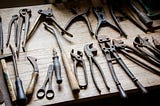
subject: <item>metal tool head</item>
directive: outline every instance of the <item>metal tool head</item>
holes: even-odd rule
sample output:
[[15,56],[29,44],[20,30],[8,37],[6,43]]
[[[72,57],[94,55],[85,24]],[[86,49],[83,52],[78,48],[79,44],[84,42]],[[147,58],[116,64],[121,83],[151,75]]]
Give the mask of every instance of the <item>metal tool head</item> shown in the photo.
[[143,47],[148,45],[149,43],[147,38],[143,38],[138,35],[134,40],[133,43],[135,47],[136,45],[140,47]]
[[74,52],[74,50],[73,48],[70,54],[72,59],[76,59],[78,61],[82,61],[83,59],[82,60],[83,54],[81,51],[77,51],[77,53]]
[[89,57],[92,57],[97,55],[97,49],[93,47],[93,43],[89,44],[87,44],[84,46],[84,50],[85,54]]
[[44,16],[50,17],[54,17],[52,11],[53,10],[49,8],[46,10],[41,10],[41,9],[37,12],[40,14]]
[[19,12],[19,13],[23,18],[27,13],[30,17],[31,15],[31,9],[25,8],[24,9],[20,9]]
[[126,46],[122,40],[117,40],[113,39],[112,41],[113,45],[115,45],[116,48],[120,48],[121,49],[126,47]]
[[29,56],[27,58],[30,62],[32,65],[34,69],[34,72],[39,72],[37,61],[37,59],[33,57]]

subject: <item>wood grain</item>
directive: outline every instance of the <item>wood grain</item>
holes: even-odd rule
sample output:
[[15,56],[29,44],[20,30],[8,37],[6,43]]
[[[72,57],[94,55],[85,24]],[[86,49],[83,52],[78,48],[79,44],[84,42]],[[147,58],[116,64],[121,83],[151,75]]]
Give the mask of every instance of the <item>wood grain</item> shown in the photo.
[[[89,69],[89,63],[86,56],[84,55],[87,71],[88,80],[89,84],[86,90],[81,90],[79,94],[76,98],[72,93],[69,84],[62,60],[59,49],[54,36],[49,32],[45,30],[42,23],[35,32],[33,37],[29,41],[27,45],[26,52],[21,51],[17,63],[20,77],[23,83],[24,88],[25,92],[30,81],[32,74],[32,67],[28,60],[27,61],[27,56],[32,56],[36,58],[38,63],[39,71],[39,75],[35,90],[32,99],[28,105],[29,106],[37,106],[51,104],[58,104],[72,102],[83,101],[91,99],[95,99],[103,97],[112,96],[113,94],[117,94],[118,91],[110,73],[106,60],[99,47],[96,39],[89,34],[87,26],[82,22],[80,21],[75,23],[67,30],[75,36],[71,38],[65,35],[59,37],[62,41],[62,46],[64,47],[67,57],[69,57],[69,62],[72,66],[72,61],[70,57],[70,51],[73,49],[84,51],[83,50],[84,45],[90,43],[94,43],[94,47],[98,49],[98,54],[95,58],[101,66],[103,70],[108,84],[110,88],[110,91],[108,91],[104,84],[102,79],[100,76],[98,71],[94,65],[95,70],[94,74],[95,74],[98,85],[102,92],[100,96],[93,83]],[[7,32],[8,24],[10,20],[12,15],[18,14],[20,8],[31,8],[32,12],[32,16],[30,20],[30,26],[31,28],[35,20],[38,15],[37,10],[42,9],[53,8],[53,13],[58,23],[64,28],[66,22],[74,15],[67,10],[67,4],[58,6],[48,4],[46,5],[41,5],[24,7],[0,9],[0,14],[3,20],[3,24],[4,42],[6,43],[7,36]],[[56,82],[55,76],[53,76],[53,81],[52,85],[55,93],[55,96],[53,100],[47,100],[46,98],[42,99],[38,99],[36,96],[36,93],[41,86],[44,80],[47,73],[48,66],[52,63],[52,49],[55,48],[60,58],[62,79],[64,81],[59,86]],[[159,35],[159,29],[154,33],[150,33],[146,34],[140,30],[130,22],[126,20],[120,23],[122,27],[128,35],[128,38],[121,37],[120,35],[109,27],[103,27],[99,32],[99,36],[104,35],[112,39],[120,39],[124,41],[127,45],[133,46],[132,43],[134,39],[138,34],[144,37],[148,37],[151,42],[151,36]],[[142,84],[144,86],[148,88],[160,87],[160,77],[144,69],[130,61],[122,55],[120,55],[131,71],[135,76]],[[114,67],[116,71],[116,74],[124,90],[128,92],[131,91],[138,91],[137,87],[134,84],[128,77],[124,71],[120,68],[118,64],[115,64]],[[89,16],[89,19],[94,32],[97,26],[97,21],[92,11]],[[13,69],[12,62],[7,62],[7,66],[10,71],[11,78],[14,83],[14,74]],[[84,2],[79,2],[79,6],[83,9],[93,5],[90,3],[84,3],[87,1],[82,1]],[[108,11],[107,6],[101,5],[104,7],[108,20],[113,23],[113,21]],[[11,44],[14,45],[14,37],[12,33],[11,38]],[[10,53],[9,48],[5,48],[3,53]],[[70,40],[72,42],[68,42],[66,39]],[[150,65],[147,61],[146,63]],[[23,31],[22,36],[23,38]]]

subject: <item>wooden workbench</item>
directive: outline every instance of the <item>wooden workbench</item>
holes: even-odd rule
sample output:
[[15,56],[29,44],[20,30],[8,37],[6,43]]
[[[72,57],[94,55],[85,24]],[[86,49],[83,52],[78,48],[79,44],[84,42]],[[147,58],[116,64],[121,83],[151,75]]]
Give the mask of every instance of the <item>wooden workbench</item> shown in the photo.
[[[99,74],[99,73],[95,67],[95,72],[96,80],[102,92],[99,94],[94,85],[91,76],[88,60],[84,54],[84,58],[87,66],[88,86],[86,90],[81,90],[77,98],[75,98],[70,88],[64,67],[62,63],[61,56],[60,59],[61,65],[62,71],[61,69],[63,81],[59,86],[56,82],[55,75],[53,73],[53,87],[55,94],[54,100],[48,100],[44,97],[43,99],[37,99],[36,94],[37,90],[41,87],[47,73],[48,67],[52,62],[52,51],[54,47],[57,51],[59,56],[60,56],[60,52],[54,36],[49,32],[45,30],[43,24],[40,25],[29,42],[27,43],[26,52],[21,51],[20,56],[18,59],[18,67],[20,78],[22,79],[23,85],[25,92],[29,83],[33,69],[32,65],[31,65],[27,59],[27,56],[32,56],[38,59],[39,75],[38,82],[35,89],[32,99],[28,106],[36,106],[52,104],[58,104],[76,102],[86,101],[92,99],[96,99],[104,97],[108,97],[114,95],[119,95],[117,88],[113,80],[105,58],[101,51],[95,38],[90,35],[87,28],[86,24],[80,21],[75,23],[70,27],[69,32],[75,36],[72,38],[65,36],[64,36],[72,42],[69,42],[61,36],[60,38],[63,42],[63,46],[68,57],[71,65],[72,65],[72,61],[70,57],[70,53],[72,49],[79,50],[83,51],[84,44],[94,43],[94,47],[98,48],[98,55],[95,57],[98,61],[103,69],[104,73],[105,73],[105,77],[110,88],[110,91],[107,90]],[[104,35],[112,39],[120,39],[124,41],[127,45],[133,46],[132,43],[137,34],[141,35],[142,37],[146,36],[151,40],[151,36],[159,35],[159,32],[152,33],[146,34],[140,30],[135,26],[127,20],[121,22],[122,27],[123,27],[128,35],[128,38],[121,37],[118,33],[112,30],[111,28],[107,27],[102,28],[99,32],[99,35]],[[149,88],[160,87],[160,77],[144,69],[127,59],[122,55],[120,55],[136,78],[141,82],[144,87]],[[63,27],[65,24],[73,15],[72,13],[67,10],[65,5],[56,6],[49,4],[45,4],[47,5],[28,6],[32,11],[32,16],[30,20],[30,26],[32,26],[35,20],[38,15],[37,10],[41,9],[53,8],[53,13],[57,21]],[[117,64],[115,66],[116,73],[120,82],[121,82],[122,86],[127,93],[133,91],[138,91],[137,87],[134,84],[121,68]],[[8,24],[13,14],[18,14],[20,9],[26,7],[19,7],[17,8],[12,8],[0,9],[0,14],[2,18],[3,25],[4,43],[6,43],[7,35]],[[92,11],[89,16],[90,21],[94,32],[97,25],[97,20]],[[14,83],[14,78],[13,67],[12,62],[7,62],[7,65],[10,71],[10,75]],[[82,3],[84,2],[80,2],[79,6],[83,9],[92,5],[91,3]],[[107,17],[113,23],[109,14],[108,13],[108,8],[104,5]],[[4,47],[4,54],[10,52],[9,48]],[[11,39],[11,44],[15,45],[14,44],[14,38],[12,32]],[[23,37],[23,31],[22,34]]]

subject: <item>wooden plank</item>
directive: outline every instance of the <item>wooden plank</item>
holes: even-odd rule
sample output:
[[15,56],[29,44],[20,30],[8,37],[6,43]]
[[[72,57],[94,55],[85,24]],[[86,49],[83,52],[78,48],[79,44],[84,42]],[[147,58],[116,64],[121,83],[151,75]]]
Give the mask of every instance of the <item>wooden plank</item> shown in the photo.
[[[66,37],[72,42],[70,43],[62,37],[59,38],[63,41],[63,46],[72,66],[72,61],[70,57],[70,51],[73,49],[84,51],[83,50],[84,45],[90,43],[94,43],[94,47],[98,48],[98,56],[94,58],[96,58],[100,64],[103,69],[108,84],[110,88],[110,91],[107,90],[97,70],[94,65],[96,80],[102,92],[100,96],[94,85],[91,76],[89,68],[89,64],[85,54],[84,57],[87,67],[87,72],[88,80],[89,84],[86,90],[81,90],[77,98],[75,98],[71,91],[64,68],[61,57],[60,58],[61,65],[62,69],[62,74],[63,82],[60,86],[56,83],[55,74],[53,77],[53,87],[55,94],[54,100],[48,100],[45,98],[40,100],[36,96],[37,90],[41,87],[47,73],[48,66],[52,63],[52,49],[55,47],[60,57],[60,52],[54,36],[49,32],[45,30],[43,24],[41,24],[34,34],[30,41],[28,42],[26,52],[21,51],[20,56],[18,60],[18,66],[20,77],[23,83],[24,89],[26,91],[28,84],[30,80],[33,68],[29,62],[26,57],[28,56],[32,56],[38,59],[38,64],[40,72],[39,75],[38,82],[36,86],[34,94],[32,99],[28,106],[42,105],[53,104],[59,104],[69,102],[73,102],[90,99],[92,98],[95,99],[102,97],[112,96],[114,94],[118,92],[118,91],[110,73],[109,69],[103,54],[102,53],[95,38],[91,37],[86,26],[84,22],[75,22],[68,31],[75,36],[72,38]],[[122,26],[125,30],[128,35],[127,39],[120,36],[119,34],[108,27],[105,27],[100,30],[99,35],[105,35],[113,39],[121,39],[127,44],[132,46],[132,43],[137,34],[148,37],[151,41],[151,36],[159,35],[159,32],[146,34],[144,33],[131,23],[127,20],[122,22],[121,21]],[[125,57],[121,55],[127,65],[131,71],[137,78],[141,82],[143,86],[148,87],[159,87],[160,83],[160,77],[144,69],[125,58]],[[26,8],[31,8],[32,12],[32,16],[30,20],[30,26],[32,26],[35,20],[38,15],[37,11],[40,9],[52,8],[55,17],[57,21],[63,27],[67,21],[73,16],[66,8],[68,7],[64,5],[56,6],[48,4],[47,5],[29,6]],[[12,15],[18,14],[19,9],[26,7],[21,7],[19,8],[12,8],[0,9],[0,14],[2,18],[3,22],[4,41],[6,44],[7,32],[8,24],[10,20]],[[137,90],[136,86],[132,82],[121,68],[117,65],[115,65],[116,73],[120,82],[125,91]],[[97,26],[97,21],[92,11],[89,17],[89,19],[94,32]],[[10,71],[10,75],[14,83],[14,76],[12,62],[8,62],[7,64]],[[89,6],[91,6],[91,3],[84,3],[84,1],[79,3],[80,7],[84,9]],[[109,21],[113,22],[109,14],[106,6],[104,6]],[[12,33],[11,38],[11,42],[14,46],[14,38]],[[10,52],[9,48],[5,48],[4,53],[8,53]],[[23,31],[22,34],[23,36]]]

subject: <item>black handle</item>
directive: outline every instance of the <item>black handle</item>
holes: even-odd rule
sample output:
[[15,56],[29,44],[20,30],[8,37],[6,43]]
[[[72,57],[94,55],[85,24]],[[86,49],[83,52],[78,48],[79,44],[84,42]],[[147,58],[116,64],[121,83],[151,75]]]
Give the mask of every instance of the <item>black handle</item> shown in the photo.
[[62,83],[61,70],[61,66],[59,61],[59,57],[58,56],[54,56],[56,57],[53,57],[53,61],[54,65],[53,63],[54,71],[55,69],[56,80],[58,84]]
[[148,92],[144,86],[143,88],[143,85],[137,80],[136,79],[135,83],[140,90],[141,90],[143,94],[147,94]]
[[26,95],[25,95],[23,87],[22,82],[19,77],[16,77],[15,85],[16,85],[17,96],[18,104],[22,105],[25,104],[26,100]]
[[120,84],[118,84],[117,87],[119,91],[121,97],[123,98],[127,98],[127,95],[124,90]]

